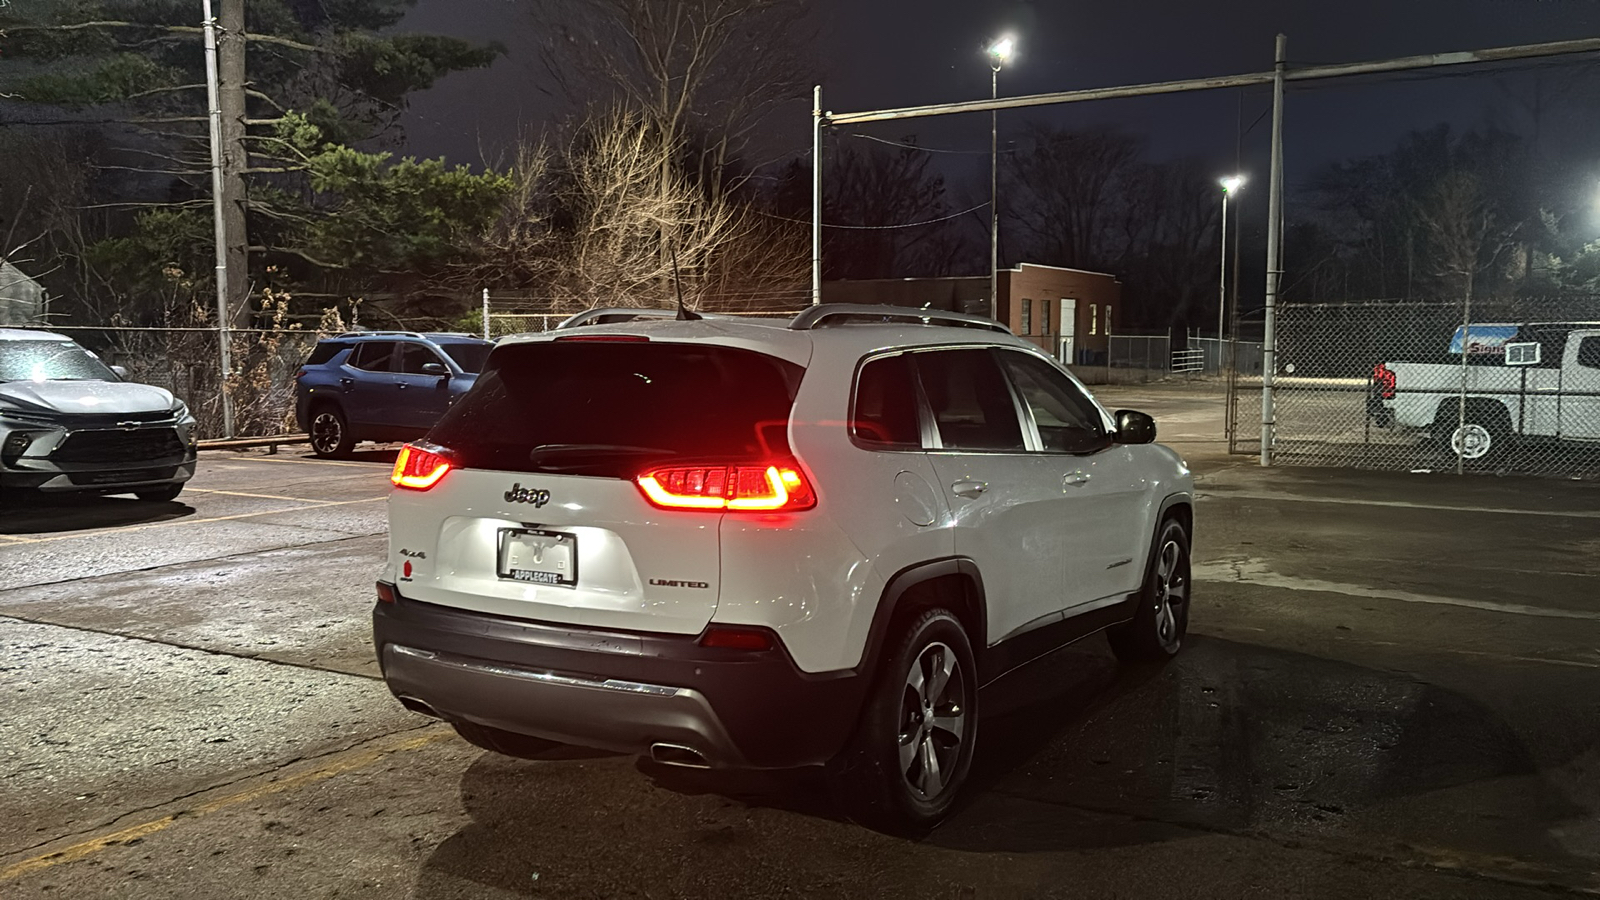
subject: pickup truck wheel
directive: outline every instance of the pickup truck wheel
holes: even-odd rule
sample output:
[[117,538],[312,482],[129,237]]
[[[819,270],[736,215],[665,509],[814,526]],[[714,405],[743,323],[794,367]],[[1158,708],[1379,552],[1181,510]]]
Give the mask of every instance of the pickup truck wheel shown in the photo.
[[1468,405],[1464,422],[1451,430],[1448,445],[1452,455],[1459,455],[1464,462],[1476,465],[1488,465],[1500,458],[1509,442],[1511,432],[1509,418],[1504,408]]

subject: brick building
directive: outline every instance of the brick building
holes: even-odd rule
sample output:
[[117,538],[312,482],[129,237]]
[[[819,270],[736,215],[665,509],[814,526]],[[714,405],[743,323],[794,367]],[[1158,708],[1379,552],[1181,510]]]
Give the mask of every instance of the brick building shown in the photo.
[[[999,317],[1013,332],[1041,346],[1064,361],[1073,364],[1096,364],[1104,361],[1108,333],[1113,324],[1114,311],[1121,298],[1121,286],[1114,276],[1074,269],[1024,263],[998,272]],[[987,298],[990,279],[980,276],[861,280],[825,282],[822,287],[823,302],[884,304],[991,315]]]

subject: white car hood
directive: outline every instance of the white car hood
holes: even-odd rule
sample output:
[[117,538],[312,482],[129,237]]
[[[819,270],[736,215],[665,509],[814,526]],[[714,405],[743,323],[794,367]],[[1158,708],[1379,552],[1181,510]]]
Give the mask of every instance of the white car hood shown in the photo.
[[117,414],[169,411],[173,405],[173,395],[165,389],[143,384],[97,381],[21,381],[0,383],[0,405],[12,405],[28,411],[46,411],[67,414]]

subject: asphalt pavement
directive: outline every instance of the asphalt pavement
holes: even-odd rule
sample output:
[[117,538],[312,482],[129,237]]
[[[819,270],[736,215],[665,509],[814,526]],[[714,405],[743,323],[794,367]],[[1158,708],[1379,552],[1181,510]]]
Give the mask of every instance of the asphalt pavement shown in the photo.
[[915,843],[871,833],[838,818],[814,773],[723,774],[666,769],[632,758],[570,750],[533,762],[486,755],[395,703],[377,678],[367,632],[373,582],[383,556],[389,452],[371,451],[348,463],[309,459],[301,451],[204,453],[196,480],[173,504],[106,498],[0,509],[0,898],[25,898],[1002,897],[1146,898],[1325,897],[1512,898],[1600,892],[1600,483],[1260,467],[1223,451],[1221,393],[1200,383],[1101,388],[1110,405],[1147,409],[1201,475],[1191,641],[1167,667],[1122,669],[1096,637],[1010,676],[986,697],[975,783],[962,810],[928,839]]

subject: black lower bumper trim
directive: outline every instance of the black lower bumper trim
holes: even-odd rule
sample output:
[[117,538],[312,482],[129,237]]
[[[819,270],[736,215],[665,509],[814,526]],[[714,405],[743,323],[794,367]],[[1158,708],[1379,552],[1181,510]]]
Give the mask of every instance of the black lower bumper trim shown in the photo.
[[[469,612],[407,599],[397,594],[395,602],[374,605],[374,642],[392,692],[422,701],[442,715],[597,747],[643,753],[653,741],[688,745],[719,765],[759,768],[788,768],[824,763],[841,751],[859,716],[867,679],[852,672],[805,674],[780,650],[754,652],[700,647],[693,637],[577,629]],[[623,695],[594,689],[605,682],[682,689],[677,693]],[[600,705],[571,712],[586,697]]]

